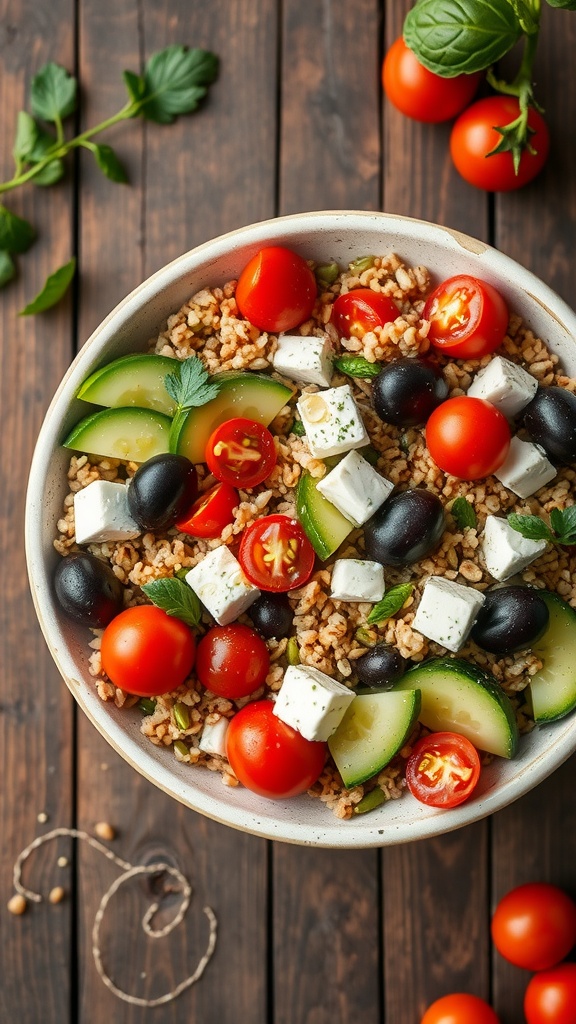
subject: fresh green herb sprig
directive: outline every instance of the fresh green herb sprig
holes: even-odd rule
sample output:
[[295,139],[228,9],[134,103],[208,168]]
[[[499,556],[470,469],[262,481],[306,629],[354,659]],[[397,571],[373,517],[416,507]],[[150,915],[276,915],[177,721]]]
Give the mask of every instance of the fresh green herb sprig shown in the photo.
[[[0,195],[30,182],[43,187],[53,185],[64,176],[66,156],[75,149],[82,148],[92,153],[100,170],[112,182],[123,183],[128,182],[128,176],[117,155],[109,145],[94,143],[93,137],[122,121],[140,116],[160,124],[171,124],[177,116],[195,111],[218,73],[218,57],[209,51],[174,45],[152,55],[140,75],[126,70],[123,76],[129,100],[116,114],[72,137],[66,139],[64,123],[77,109],[78,82],[65,68],[53,62],[44,65],[31,81],[30,111],[19,111],[13,148],[14,172],[10,179],[0,183]],[[0,288],[16,276],[15,257],[27,251],[35,238],[35,230],[31,224],[0,204]],[[38,313],[50,308],[63,296],[74,274],[76,263],[72,260],[52,274],[39,294],[22,312],[26,315]]]
[[368,379],[376,377],[379,373],[382,366],[378,363],[373,363],[364,358],[365,357],[350,354],[340,356],[334,359],[334,367],[341,372],[351,377]]
[[191,587],[182,580],[175,577],[169,577],[155,580],[143,585],[142,590],[154,605],[160,608],[168,614],[181,620],[194,629],[199,625],[202,612],[200,601]]
[[566,546],[576,545],[576,505],[562,510],[555,508],[550,512],[550,527],[540,516],[512,513],[507,516],[507,520],[510,526],[525,538],[535,540],[543,540],[557,545]]
[[386,593],[382,600],[373,607],[366,620],[367,625],[382,624],[402,608],[414,589],[412,584],[407,583],[394,586]]
[[458,529],[473,528],[477,527],[477,517],[473,506],[465,497],[461,496],[455,499],[450,509],[451,514],[456,522]]
[[173,416],[174,421],[191,408],[202,406],[217,396],[221,387],[220,382],[211,378],[201,360],[197,356],[192,356],[178,363],[175,371],[166,375],[164,382],[167,392],[176,403],[176,409]]

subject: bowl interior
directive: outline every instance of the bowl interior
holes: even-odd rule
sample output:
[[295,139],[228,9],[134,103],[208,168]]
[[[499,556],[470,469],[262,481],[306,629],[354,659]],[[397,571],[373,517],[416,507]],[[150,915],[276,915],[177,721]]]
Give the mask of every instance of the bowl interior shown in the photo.
[[122,711],[99,699],[86,666],[89,631],[68,621],[55,604],[50,580],[58,557],[52,545],[65,494],[69,453],[59,445],[69,429],[88,409],[73,396],[88,373],[119,355],[146,349],[149,340],[156,337],[166,318],[202,287],[222,284],[237,276],[249,258],[265,244],[286,244],[308,258],[342,265],[362,255],[396,252],[409,263],[428,266],[436,283],[457,273],[471,273],[497,286],[509,304],[559,356],[565,369],[576,376],[576,315],[543,283],[510,259],[481,242],[439,226],[379,213],[331,212],[293,216],[253,225],[211,241],[177,259],[138,287],[104,321],[85,344],[63,380],[48,411],[38,439],[29,479],[26,513],[26,547],[30,584],[40,624],[59,670],[84,712],[109,742],[133,767],[171,796],[202,813],[231,826],[271,838],[312,845],[348,847],[386,845],[422,838],[454,829],[502,808],[541,781],[576,749],[576,732],[571,718],[535,730],[521,742],[519,755],[510,763],[499,759],[485,770],[476,797],[452,811],[438,811],[418,803],[409,795],[351,821],[340,821],[318,801],[305,796],[285,801],[264,800],[242,788],[226,789],[217,773],[177,763],[171,750],[155,748],[140,732],[141,713],[136,709]]

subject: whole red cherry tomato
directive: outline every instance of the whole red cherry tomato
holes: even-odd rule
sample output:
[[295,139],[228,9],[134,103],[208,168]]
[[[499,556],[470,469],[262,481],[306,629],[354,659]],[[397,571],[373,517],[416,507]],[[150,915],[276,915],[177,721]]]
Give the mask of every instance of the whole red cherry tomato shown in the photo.
[[542,970],[554,966],[566,957],[576,943],[576,904],[562,889],[547,883],[529,883],[517,887],[505,895],[498,904],[492,918],[491,931],[494,943],[501,955],[515,965],[533,971]]
[[461,735],[450,732],[437,732],[422,738],[417,742],[406,764],[406,782],[412,794],[420,801],[431,806],[447,808],[454,807],[468,799],[477,785],[480,775],[480,759],[477,751],[470,741]]
[[528,113],[528,124],[533,133],[529,138],[529,145],[521,153],[518,171],[516,174],[511,152],[492,153],[503,137],[496,129],[512,122],[520,116],[519,102],[515,97],[499,95],[478,100],[461,113],[453,125],[450,140],[450,151],[453,163],[462,177],[475,187],[491,192],[508,191],[519,188],[531,181],[540,171],[545,163],[549,152],[550,141],[548,127],[542,115],[531,106]]
[[258,519],[247,527],[243,533],[238,554],[238,558],[245,576],[249,581],[262,590],[278,592],[287,591],[303,585],[309,579],[314,567],[315,553],[311,544],[298,521],[285,515],[275,514]]
[[240,487],[252,487],[264,481],[276,464],[276,450],[273,436],[268,429],[259,422],[241,417],[236,417],[221,424],[213,431],[206,445],[205,459],[211,473],[222,482]]
[[442,997],[434,1002],[426,1011],[421,1020],[421,1024],[499,1024],[499,1019],[492,1008],[482,999],[474,995],[463,993],[454,993]]
[[445,472],[461,479],[474,480],[486,477],[496,471],[505,460],[510,444],[510,428],[503,414],[487,401],[469,396],[459,396],[447,400],[434,410],[427,422],[425,430],[427,447],[434,462]]
[[358,288],[338,296],[334,303],[331,316],[331,320],[341,337],[352,337],[361,338],[369,331],[393,321],[400,315],[400,311],[391,298],[383,293],[376,292],[369,288]]
[[270,246],[262,249],[250,260],[241,273],[236,287],[236,300],[241,314],[259,329],[272,332],[287,331],[301,324],[311,316],[317,293],[316,281],[312,271],[303,258],[291,250],[280,246]]
[[184,516],[175,524],[177,530],[195,537],[210,538],[220,537],[223,528],[234,521],[234,510],[238,505],[240,500],[238,493],[234,487],[224,482],[220,482],[199,497]]
[[451,358],[479,358],[494,351],[503,341],[508,326],[509,314],[505,300],[493,286],[468,275],[459,275],[446,280],[431,293],[424,306],[423,319],[430,321],[429,339],[434,347]]
[[140,605],[126,609],[114,618],[106,628],[102,636],[101,647],[102,668],[114,684],[129,693],[141,696],[156,696],[176,689],[186,678],[192,669],[195,653],[195,639],[189,627],[179,619],[152,605]]
[[555,967],[535,974],[527,985],[524,1001],[524,1012],[527,1024],[576,1024],[576,963],[562,963]]
[[256,632],[248,626],[240,623],[234,623],[227,625],[214,627],[207,632],[198,645],[196,657],[196,673],[202,685],[215,694],[232,699],[247,696],[255,691],[264,683],[269,669],[270,657],[266,644]]
[[449,78],[442,77],[430,71],[421,64],[415,55],[406,45],[401,36],[392,44],[385,57],[382,69],[382,83],[388,99],[405,115],[421,122],[436,123],[453,118],[465,108],[475,95],[482,76],[481,72],[459,75]]

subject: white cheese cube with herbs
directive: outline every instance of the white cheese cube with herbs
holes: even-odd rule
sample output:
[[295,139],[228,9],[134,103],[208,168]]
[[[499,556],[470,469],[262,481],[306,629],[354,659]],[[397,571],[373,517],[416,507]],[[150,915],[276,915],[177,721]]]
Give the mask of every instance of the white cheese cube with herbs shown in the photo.
[[379,563],[374,561],[349,558],[344,558],[335,560],[331,581],[331,598],[338,600],[356,602],[367,602],[376,603],[382,600],[385,591],[384,572],[383,566]]
[[355,695],[353,691],[324,673],[312,667],[301,665],[286,668],[283,682],[274,705],[274,714],[281,720],[296,730],[307,739],[313,741],[326,741],[336,730]]
[[101,480],[97,480],[74,494],[75,537],[78,544],[99,543],[110,541],[120,541],[132,539],[140,535],[142,531],[130,514],[127,501],[128,486],[123,483]]
[[490,514],[486,520],[485,526],[481,540],[481,550],[488,573],[500,582],[505,581],[514,575],[521,572],[546,549],[546,540],[534,540],[524,537],[510,526],[507,520]]
[[355,449],[350,452],[324,477],[317,482],[317,490],[328,500],[350,521],[356,526],[361,526],[370,518],[389,496],[394,487],[393,483],[380,475]]
[[289,379],[298,382],[318,385],[322,387],[329,387],[333,376],[333,352],[328,334],[322,337],[279,334],[277,342],[277,347],[272,359],[272,363],[275,370]]
[[478,372],[467,392],[469,396],[486,400],[492,404],[508,418],[513,418],[533,399],[538,387],[538,381],[520,366],[500,356],[495,356],[487,365]]
[[369,440],[360,412],[354,399],[349,384],[312,394],[304,393],[297,403],[311,453],[318,458],[324,458],[340,454],[367,444]]
[[494,476],[507,488],[520,497],[525,498],[533,494],[550,481],[557,475],[557,470],[547,458],[543,450],[537,445],[529,441],[524,441],[513,435],[507,456],[503,464],[494,472]]
[[475,622],[478,612],[485,600],[484,595],[472,588],[441,577],[430,577],[426,583],[412,624],[412,628],[431,640],[456,653],[464,644]]
[[229,723],[226,718],[222,717],[215,723],[205,723],[202,732],[199,742],[199,749],[204,752],[224,757],[226,756],[226,739]]
[[219,625],[226,625],[238,618],[260,595],[260,590],[251,584],[245,577],[238,561],[225,545],[209,551],[200,562],[187,573],[185,580]]

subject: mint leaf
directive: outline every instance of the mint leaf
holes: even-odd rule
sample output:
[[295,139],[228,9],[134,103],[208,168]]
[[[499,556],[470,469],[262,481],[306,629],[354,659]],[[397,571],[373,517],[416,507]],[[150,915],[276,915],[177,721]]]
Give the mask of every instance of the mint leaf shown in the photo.
[[522,27],[512,4],[505,0],[496,3],[492,0],[420,0],[406,15],[404,23],[404,41],[426,68],[442,77],[453,77],[462,73],[471,73],[488,68],[506,54],[520,38]]
[[459,529],[470,528],[475,528],[477,525],[477,517],[473,506],[464,496],[459,496],[453,503],[450,511]]
[[378,375],[381,369],[381,365],[377,363],[372,363],[363,357],[354,355],[344,355],[334,359],[334,367],[344,374],[354,378],[372,378]]
[[69,262],[61,267],[48,277],[40,293],[20,312],[20,316],[35,315],[45,311],[52,307],[63,297],[71,282],[75,272],[76,261],[73,257]]
[[576,506],[571,506],[563,510],[553,509],[550,514],[551,525],[558,537],[558,543],[567,544],[573,544],[576,540]]
[[57,123],[72,114],[76,107],[77,84],[75,78],[68,73],[65,68],[53,62],[49,62],[32,78],[30,101],[32,112],[35,116],[49,122]]
[[128,177],[124,168],[114,151],[109,145],[90,143],[87,146],[94,155],[98,166],[105,176],[110,180],[117,183],[128,183]]
[[510,513],[507,517],[508,524],[516,531],[527,539],[553,541],[554,538],[550,529],[544,521],[539,516]]
[[30,223],[12,213],[4,206],[0,204],[0,249],[17,254],[27,251],[35,238],[35,233],[34,229]]
[[142,88],[136,77],[130,73],[125,73],[125,80],[132,98],[140,103],[140,112],[147,119],[164,124],[172,123],[176,116],[194,111],[202,98],[206,95],[207,87],[217,78],[218,68],[218,58],[214,53],[200,49],[189,49],[180,45],[174,45],[152,55],[146,64],[142,81],[145,89],[141,96],[134,95]]
[[16,268],[14,262],[11,257],[10,253],[4,250],[0,250],[0,288],[4,287],[9,281],[13,279],[16,273]]
[[203,405],[217,396],[221,385],[219,381],[211,380],[208,372],[199,358],[194,356],[179,363],[176,371],[168,373],[164,380],[166,389],[177,404],[178,408],[175,416],[183,410]]
[[413,584],[407,583],[397,585],[393,587],[387,592],[382,600],[373,607],[366,620],[367,625],[381,624],[401,609],[413,590]]
[[202,611],[200,601],[191,587],[182,580],[173,577],[155,580],[142,586],[143,591],[153,604],[165,611],[167,614],[180,619],[191,627],[197,627],[200,621]]

